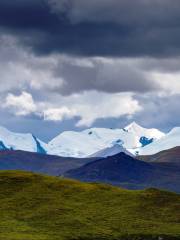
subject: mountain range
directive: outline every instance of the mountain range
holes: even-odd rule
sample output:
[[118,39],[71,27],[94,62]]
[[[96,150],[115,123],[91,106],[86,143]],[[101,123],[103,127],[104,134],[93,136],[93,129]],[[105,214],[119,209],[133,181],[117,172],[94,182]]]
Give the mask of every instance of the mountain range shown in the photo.
[[124,152],[130,155],[150,155],[155,154],[161,151],[169,149],[180,145],[180,127],[174,128],[170,132],[166,134],[156,129],[147,129],[140,126],[134,122],[122,129],[96,128],[92,128],[84,130],[80,132],[72,131],[67,131],[63,132],[53,139],[47,143],[45,143],[38,138],[32,134],[26,134],[14,133],[10,131],[3,127],[0,127],[0,150],[19,150],[39,153],[67,157],[83,158],[90,157],[102,157],[111,156],[120,152]]
[[63,132],[47,144],[31,134],[25,134],[13,133],[2,127],[0,129],[0,170],[21,170],[47,174],[53,176],[58,176],[76,179],[86,182],[101,182],[119,186],[129,189],[144,189],[150,187],[154,187],[173,191],[180,192],[180,128],[175,128],[167,134],[163,133],[156,129],[146,129],[133,122],[133,123],[122,129],[91,128],[80,132]]
[[143,189],[153,187],[178,192],[180,192],[180,147],[178,147],[173,149],[167,150],[151,156],[138,156],[138,159],[123,152],[117,154],[112,156],[101,158],[80,158],[62,157],[44,154],[21,151],[12,151],[8,150],[0,152],[0,170],[21,170],[45,174],[53,176],[60,176],[80,180],[86,182],[101,182],[129,189]]
[[10,151],[12,150],[5,150],[0,152],[0,170],[21,170],[30,171],[34,172],[47,174],[52,176],[56,176],[64,174],[68,170],[77,168],[84,165],[85,164],[95,160],[95,158],[80,158],[62,157],[51,155],[45,154],[47,155],[17,150]]

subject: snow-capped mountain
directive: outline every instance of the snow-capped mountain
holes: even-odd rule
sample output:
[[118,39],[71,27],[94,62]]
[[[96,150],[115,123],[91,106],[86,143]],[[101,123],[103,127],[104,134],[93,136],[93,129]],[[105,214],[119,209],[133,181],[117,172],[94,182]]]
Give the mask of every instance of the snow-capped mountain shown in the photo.
[[144,146],[149,144],[155,140],[161,139],[165,134],[157,129],[154,128],[150,129],[144,128],[139,125],[135,122],[132,122],[131,124],[124,128],[126,131],[134,135],[135,138],[137,138],[137,142],[141,144],[141,146]]
[[140,148],[136,150],[139,155],[150,155],[155,154],[161,151],[173,148],[179,146],[180,146],[180,127],[175,127],[177,128],[174,128],[168,133],[164,136],[158,140],[150,144],[149,145],[142,148]]
[[46,153],[46,151],[47,145],[31,134],[25,134],[15,133],[10,131],[3,127],[0,127],[0,150],[21,150],[25,151],[42,153]]
[[136,144],[130,134],[121,129],[111,130],[113,129],[97,128],[90,128],[92,129],[88,129],[81,132],[72,132],[74,131],[68,132],[64,132],[49,142],[48,147],[49,145],[49,154],[53,154],[62,156],[85,157],[89,156],[99,151],[108,147],[111,147],[116,144],[120,144],[120,145],[124,144],[128,147],[130,148]]
[[132,157],[135,155],[132,154],[121,145],[117,144],[116,144],[111,147],[106,148],[99,151],[88,157],[103,158],[113,156],[121,152],[123,152],[128,155]]
[[15,133],[8,130],[6,128],[0,127],[0,150],[20,150],[32,152],[45,153],[52,155],[56,155],[60,156],[82,158],[91,156],[96,157],[103,157],[110,156],[116,154],[120,152],[124,152],[130,155],[149,155],[157,153],[163,150],[169,149],[180,145],[180,128],[175,128],[167,134],[165,134],[156,129],[147,129],[140,126],[134,122],[122,129],[94,128],[87,129],[80,132],[72,131],[66,131],[62,133],[53,139],[47,144],[43,142],[31,134],[25,134]]
[[149,129],[143,128],[134,122],[133,123],[122,129],[95,128],[88,129],[80,132],[71,131],[63,132],[48,143],[48,153],[61,156],[85,157],[90,156],[104,149],[111,148],[116,145],[119,145],[128,150],[129,148],[132,153],[136,152],[134,151],[159,139],[165,134],[156,129]]

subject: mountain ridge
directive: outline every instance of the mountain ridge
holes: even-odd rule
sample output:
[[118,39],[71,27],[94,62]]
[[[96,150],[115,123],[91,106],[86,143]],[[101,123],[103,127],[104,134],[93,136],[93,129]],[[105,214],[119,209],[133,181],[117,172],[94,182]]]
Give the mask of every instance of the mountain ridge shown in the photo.
[[71,131],[67,131],[62,133],[49,142],[49,146],[50,152],[52,152],[56,155],[62,155],[68,153],[72,156],[79,157],[85,157],[90,156],[104,149],[113,147],[113,146],[118,144],[127,150],[134,154],[139,147],[142,147],[143,143],[140,141],[143,137],[147,140],[153,140],[154,141],[165,135],[158,130],[154,129],[146,129],[133,122],[133,123],[124,128],[120,129],[96,128],[92,128],[84,130],[80,132]]
[[74,131],[67,131],[63,132],[53,139],[47,143],[45,143],[30,133],[26,134],[15,133],[8,130],[6,128],[0,127],[0,150],[20,150],[32,152],[37,152],[46,154],[53,155],[68,157],[83,158],[91,156],[102,153],[102,156],[98,155],[98,157],[105,157],[111,154],[112,156],[111,149],[117,149],[113,152],[118,153],[118,148],[115,147],[119,145],[119,151],[129,152],[129,154],[138,155],[151,155],[159,152],[163,150],[169,149],[180,145],[180,128],[176,127],[166,134],[158,130],[153,128],[149,129],[141,127],[141,126],[134,122],[125,127],[121,129],[99,128],[94,128],[86,129],[82,131],[78,132]]
[[71,169],[77,168],[91,161],[93,161],[97,158],[78,158],[78,159],[67,157],[63,157],[51,155],[29,152],[17,150],[11,151],[13,150],[7,150],[5,151],[0,151],[0,170],[20,170],[29,171],[56,176],[60,174],[64,174],[67,171]]
[[142,189],[150,187],[155,187],[169,190],[173,191],[180,192],[180,175],[179,173],[180,169],[174,167],[173,163],[168,166],[154,162],[149,162],[136,159],[122,152],[121,153],[108,157],[96,160],[88,163],[76,169],[70,170],[66,172],[64,176],[82,181],[89,182],[103,182],[123,187],[130,189]]

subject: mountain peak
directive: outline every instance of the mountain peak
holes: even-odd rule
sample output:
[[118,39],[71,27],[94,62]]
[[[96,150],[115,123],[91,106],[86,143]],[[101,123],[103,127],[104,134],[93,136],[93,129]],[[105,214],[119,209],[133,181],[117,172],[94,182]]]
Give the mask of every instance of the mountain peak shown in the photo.
[[128,131],[134,129],[132,130],[139,129],[143,129],[143,127],[142,127],[134,121],[133,122],[124,128],[124,129]]

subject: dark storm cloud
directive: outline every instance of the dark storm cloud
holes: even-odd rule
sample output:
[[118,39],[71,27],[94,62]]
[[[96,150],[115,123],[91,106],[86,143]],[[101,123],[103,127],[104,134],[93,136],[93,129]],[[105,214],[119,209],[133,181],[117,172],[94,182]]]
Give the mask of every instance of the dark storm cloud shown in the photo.
[[48,5],[45,0],[12,0],[14,1],[8,0],[1,0],[0,3],[0,23],[2,27],[8,28],[12,30],[28,30],[32,29],[37,30],[48,30],[49,27],[51,27],[57,23],[57,17],[51,14],[50,15],[50,10]]
[[76,55],[91,56],[146,56],[168,57],[180,54],[180,4],[179,0],[136,0],[132,1],[128,0],[92,0],[90,1],[78,0],[14,0],[0,0],[0,22],[1,32],[9,32],[19,37],[22,43],[33,48],[36,53],[45,54],[56,52]]
[[64,95],[69,95],[75,93],[79,93],[93,90],[110,93],[125,92],[131,91],[136,92],[146,92],[160,89],[160,87],[158,83],[149,77],[149,71],[147,75],[143,68],[150,66],[144,66],[142,60],[125,58],[121,59],[78,57],[74,57],[60,54],[40,57],[35,55],[18,45],[15,40],[4,36],[4,38],[0,39],[0,71],[1,75],[0,84],[1,85],[0,92],[1,94],[11,92],[15,93],[20,92],[23,90],[29,91],[33,91],[33,97],[35,92],[41,90],[46,98],[52,94],[56,93]]
[[68,95],[75,92],[79,92],[93,90],[101,91],[110,93],[125,92],[131,91],[136,92],[143,92],[155,90],[159,89],[159,86],[152,79],[148,79],[148,77],[143,73],[141,69],[137,68],[127,60],[121,61],[116,61],[110,60],[113,62],[108,62],[101,60],[91,60],[92,66],[83,66],[79,64],[74,64],[69,61],[65,62],[54,71],[56,76],[60,76],[65,80],[63,86],[60,87],[60,89],[56,88],[55,91],[61,92],[61,94]]
[[138,25],[142,26],[155,24],[159,26],[175,26],[179,25],[177,21],[179,18],[179,0],[173,0],[173,2],[169,0],[134,0],[133,2],[129,0],[93,0],[89,1],[79,0],[48,0],[54,12],[58,13],[62,13],[66,14],[72,23],[82,22],[86,21],[91,22],[110,22],[123,24],[128,25]]

